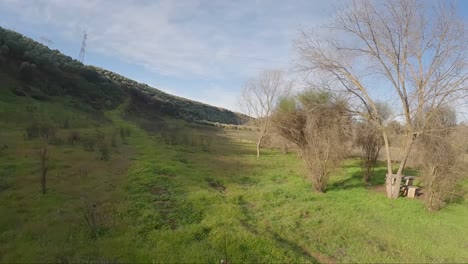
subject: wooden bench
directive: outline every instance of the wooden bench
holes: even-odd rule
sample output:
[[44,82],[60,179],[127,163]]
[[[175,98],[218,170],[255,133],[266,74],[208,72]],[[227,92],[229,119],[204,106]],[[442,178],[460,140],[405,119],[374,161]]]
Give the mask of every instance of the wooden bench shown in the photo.
[[[400,194],[409,198],[413,198],[417,197],[418,193],[417,192],[419,188],[418,187],[413,185],[413,183],[416,178],[415,176],[406,176],[402,175],[402,183],[400,187]],[[393,173],[391,180],[392,180],[392,184],[395,184],[396,179],[396,175],[394,174]],[[386,177],[388,177],[388,174],[386,174]]]
[[409,198],[414,198],[418,195],[417,194],[418,187],[413,185],[413,183],[416,177],[414,176],[404,176],[403,175],[402,180],[404,183],[403,185],[402,183],[401,189],[403,196],[405,196]]

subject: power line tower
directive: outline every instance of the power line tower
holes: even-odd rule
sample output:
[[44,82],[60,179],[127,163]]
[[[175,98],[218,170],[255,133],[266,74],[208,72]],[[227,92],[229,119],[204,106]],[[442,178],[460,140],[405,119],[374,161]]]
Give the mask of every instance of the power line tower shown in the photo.
[[80,51],[79,56],[79,61],[83,63],[84,63],[84,58],[86,45],[87,35],[86,31],[84,31],[83,34],[82,42]]

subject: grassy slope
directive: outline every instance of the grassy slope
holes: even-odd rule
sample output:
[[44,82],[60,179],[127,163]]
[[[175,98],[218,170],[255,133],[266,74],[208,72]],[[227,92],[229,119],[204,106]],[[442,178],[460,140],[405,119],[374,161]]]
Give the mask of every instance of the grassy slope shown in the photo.
[[[4,113],[1,123],[0,146],[7,143],[8,147],[0,155],[0,262],[58,261],[63,262],[194,262],[213,263],[227,257],[231,263],[246,262],[440,262],[467,262],[468,212],[466,203],[455,204],[435,214],[426,213],[420,200],[405,199],[387,200],[383,194],[362,186],[357,161],[351,158],[332,178],[329,190],[325,195],[312,192],[301,161],[293,155],[283,155],[275,151],[268,151],[259,159],[255,157],[253,145],[245,141],[242,134],[232,134],[228,140],[223,131],[212,128],[202,129],[186,129],[193,136],[210,135],[211,143],[180,145],[167,145],[161,142],[161,138],[134,127],[128,142],[119,142],[118,148],[112,150],[111,161],[99,161],[97,153],[86,152],[79,146],[52,146],[51,160],[54,165],[49,174],[49,192],[45,195],[39,195],[38,161],[35,155],[38,141],[23,141],[21,125],[27,121],[27,106],[34,102],[26,98],[12,97],[3,91],[0,102],[1,112],[16,112],[20,123],[12,123]],[[97,122],[88,114],[72,109],[64,108],[60,102],[35,103],[39,110],[72,117],[82,133],[95,131],[86,124],[101,123],[100,130],[104,131],[131,124],[121,119],[119,110],[107,113],[107,122]],[[99,216],[103,216],[97,238],[92,239],[83,215],[83,204],[87,201],[95,202]],[[384,168],[379,168],[373,184],[383,183]],[[89,171],[88,175],[80,176],[79,170],[84,168]],[[169,120],[175,125],[184,126],[180,121]]]

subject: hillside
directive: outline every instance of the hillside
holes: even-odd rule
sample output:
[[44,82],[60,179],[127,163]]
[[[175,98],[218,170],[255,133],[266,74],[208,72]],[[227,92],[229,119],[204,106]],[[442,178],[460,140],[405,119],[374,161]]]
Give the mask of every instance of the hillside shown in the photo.
[[141,114],[158,115],[162,114],[188,121],[204,121],[231,124],[241,124],[245,122],[245,116],[225,109],[168,94],[157,89],[144,84],[139,83],[107,70],[85,65],[61,53],[57,50],[52,50],[41,44],[16,32],[0,27],[0,71],[12,77],[21,80],[25,85],[14,87],[12,91],[16,96],[29,96],[37,100],[49,100],[53,97],[70,97],[97,111],[114,109],[126,101],[130,101],[128,108],[128,113],[133,114],[137,113]]
[[[0,227],[0,263],[221,263],[300,263],[468,263],[468,206],[466,194],[436,213],[425,211],[423,199],[387,199],[384,192],[386,166],[379,162],[369,183],[362,182],[361,160],[353,155],[332,172],[326,193],[313,192],[305,164],[294,151],[283,153],[275,149],[264,148],[260,159],[255,156],[255,132],[243,129],[225,129],[221,126],[204,126],[192,121],[239,121],[239,116],[232,112],[170,95],[105,70],[83,65],[76,61],[16,33],[2,29],[0,51]],[[418,175],[418,171],[410,170],[410,175]]]

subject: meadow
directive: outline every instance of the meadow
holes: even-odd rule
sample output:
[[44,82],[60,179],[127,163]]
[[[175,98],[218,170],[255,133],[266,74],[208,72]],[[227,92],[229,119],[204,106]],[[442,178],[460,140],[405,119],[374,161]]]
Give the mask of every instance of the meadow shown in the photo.
[[[359,158],[351,157],[334,173],[325,195],[313,192],[302,162],[294,152],[286,155],[276,150],[265,150],[260,158],[255,158],[255,147],[248,132],[196,125],[169,118],[159,120],[160,129],[146,130],[125,118],[121,107],[101,116],[64,106],[63,102],[39,102],[27,97],[17,97],[3,91],[1,95],[0,170],[0,262],[116,263],[131,262],[176,263],[219,263],[221,259],[234,263],[282,263],[391,262],[468,262],[468,213],[466,201],[461,200],[435,213],[426,213],[422,201],[402,198],[395,200],[388,200],[380,187],[384,181],[385,167],[378,167],[370,186],[362,184]],[[47,194],[40,194],[39,139],[26,140],[24,128],[37,113],[53,116],[57,122],[69,119],[70,124],[57,132],[62,141],[50,146],[50,168],[47,178]],[[79,143],[70,143],[67,139],[72,132],[78,132],[81,136],[102,133],[108,141],[125,127],[127,136],[118,136],[107,161],[102,159],[99,150],[88,151]],[[161,129],[173,131],[170,138]]]

